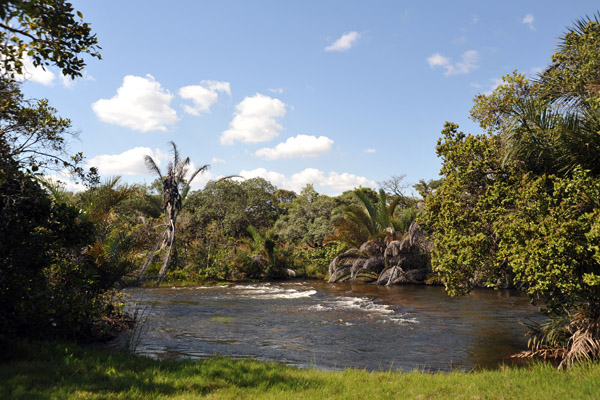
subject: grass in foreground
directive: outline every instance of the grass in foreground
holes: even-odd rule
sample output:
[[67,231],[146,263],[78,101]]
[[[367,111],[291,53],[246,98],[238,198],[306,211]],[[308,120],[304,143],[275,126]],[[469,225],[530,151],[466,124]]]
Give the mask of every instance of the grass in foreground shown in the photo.
[[550,365],[538,364],[528,369],[506,368],[496,371],[437,373],[368,372],[361,370],[348,370],[337,372],[326,372],[309,369],[297,369],[277,363],[266,363],[246,360],[236,361],[224,358],[217,358],[201,361],[173,361],[161,362],[124,353],[85,349],[71,344],[40,343],[34,344],[20,344],[10,350],[19,359],[0,364],[0,399],[194,399],[199,398],[244,399],[266,398],[277,399],[510,399],[597,399],[600,394],[600,363],[580,365],[566,371],[558,371]]

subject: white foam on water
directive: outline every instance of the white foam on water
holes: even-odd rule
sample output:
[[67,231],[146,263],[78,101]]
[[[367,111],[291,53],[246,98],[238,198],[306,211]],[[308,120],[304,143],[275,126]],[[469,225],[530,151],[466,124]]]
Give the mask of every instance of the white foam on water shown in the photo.
[[289,289],[282,293],[278,293],[262,295],[256,296],[256,298],[267,299],[282,299],[280,298],[291,299],[309,297],[317,293],[317,290],[298,291],[293,289]]
[[390,305],[378,304],[374,303],[372,300],[365,298],[342,297],[332,302],[332,307],[335,309],[352,309],[370,312],[385,314],[394,313],[394,310],[390,309]]
[[391,318],[390,316],[389,321],[397,325],[417,324],[420,322],[415,318],[392,317]]
[[318,311],[327,311],[332,310],[332,307],[324,306],[321,304],[318,304],[308,307],[308,310],[320,312]]
[[310,290],[304,290],[288,289],[277,286],[265,285],[241,285],[232,287],[240,291],[239,295],[254,299],[291,299],[309,297],[317,293],[317,291],[311,288]]
[[351,297],[340,297],[329,302],[321,303],[311,306],[307,309],[317,312],[323,312],[339,310],[353,310],[362,312],[369,316],[378,318],[381,323],[391,323],[400,325],[414,324],[420,322],[415,318],[406,318],[402,315],[396,313],[390,305],[376,303],[372,300],[367,298]]

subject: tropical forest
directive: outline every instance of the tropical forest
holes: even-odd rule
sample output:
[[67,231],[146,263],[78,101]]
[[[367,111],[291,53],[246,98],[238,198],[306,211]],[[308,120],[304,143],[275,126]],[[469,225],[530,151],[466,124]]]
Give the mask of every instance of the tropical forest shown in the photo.
[[[455,118],[472,120],[468,133],[448,117],[435,134],[438,142],[429,148],[439,163],[438,176],[410,177],[395,163],[378,156],[369,162],[385,164],[386,175],[374,185],[363,183],[328,193],[317,179],[290,186],[276,176],[249,176],[243,172],[210,173],[222,160],[196,159],[193,147],[161,132],[162,149],[144,151],[129,158],[148,179],[135,181],[128,173],[105,174],[76,143],[88,141],[84,130],[59,109],[64,99],[32,97],[25,74],[34,70],[54,71],[69,82],[91,82],[86,68],[101,63],[115,42],[102,43],[102,34],[86,18],[85,5],[61,0],[9,0],[0,3],[0,399],[324,398],[591,399],[600,397],[600,13],[563,22],[564,29],[535,75],[513,67],[491,89],[472,96],[471,108]],[[430,60],[431,70],[442,67],[450,77],[468,68],[468,58],[456,64],[437,52]],[[366,31],[332,44],[322,52],[348,51],[356,39],[366,41]],[[230,88],[203,80],[205,95],[223,96]],[[235,121],[245,115],[240,102],[228,133],[241,131]],[[263,132],[282,126],[262,119]],[[535,32],[533,15],[521,22]],[[253,113],[240,126],[262,118]],[[73,184],[55,178],[60,173]]]

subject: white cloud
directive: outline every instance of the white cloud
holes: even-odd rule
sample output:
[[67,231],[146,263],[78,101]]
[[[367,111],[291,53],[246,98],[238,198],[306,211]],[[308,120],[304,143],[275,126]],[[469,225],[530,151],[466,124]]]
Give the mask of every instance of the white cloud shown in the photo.
[[530,30],[535,31],[536,29],[534,25],[533,24],[535,20],[533,15],[531,14],[527,14],[521,21],[521,23],[526,25],[528,26]]
[[55,174],[47,175],[43,176],[50,181],[56,184],[56,183],[60,185],[66,191],[75,193],[80,192],[87,190],[86,186],[81,183],[75,182],[67,172],[61,172],[57,175]]
[[63,75],[60,76],[61,80],[61,81],[64,87],[71,89],[75,86],[75,80],[70,77]]
[[64,87],[70,89],[74,88],[77,81],[77,80],[90,81],[95,81],[95,78],[87,73],[87,71],[83,71],[82,77],[75,79],[75,80],[70,77],[60,74],[61,81]]
[[350,49],[360,37],[360,33],[354,31],[344,34],[338,39],[333,43],[325,48],[325,51],[346,51]]
[[340,193],[344,191],[353,189],[360,186],[367,187],[376,187],[376,183],[368,178],[347,173],[330,172],[326,175],[323,171],[312,168],[308,168],[294,174],[288,178],[283,174],[261,168],[249,171],[243,170],[238,174],[247,179],[257,177],[261,177],[268,180],[276,186],[283,189],[292,190],[299,192],[308,184],[312,184],[330,189],[336,193]]
[[427,59],[427,61],[430,67],[433,68],[440,66],[445,66],[450,64],[450,60],[446,57],[438,53],[435,53]]
[[204,80],[198,85],[191,85],[180,88],[178,92],[179,96],[192,101],[193,105],[184,105],[184,111],[192,115],[198,116],[202,112],[208,112],[210,108],[218,99],[218,93],[221,92],[231,95],[230,84],[229,82],[224,82],[208,80]]
[[273,93],[279,94],[283,94],[284,93],[284,89],[282,88],[269,88],[268,90]]
[[110,99],[101,99],[92,104],[92,108],[100,120],[108,123],[122,126],[142,132],[155,131],[167,131],[167,125],[175,124],[178,120],[176,111],[170,107],[173,95],[161,87],[160,83],[155,80],[153,76],[148,74],[144,77],[128,75],[124,77],[122,85],[117,91],[116,95]]
[[368,148],[363,151],[366,153],[376,153],[376,149]]
[[215,164],[222,163],[220,164],[225,164],[226,162],[225,160],[217,157],[214,157],[211,159],[211,163]]
[[31,58],[26,56],[22,59],[23,65],[23,74],[16,78],[21,81],[29,81],[39,83],[46,86],[50,86],[54,84],[55,74],[46,65],[45,69],[40,66],[34,66],[33,62]]
[[88,160],[85,167],[96,167],[101,175],[154,175],[146,166],[143,158],[147,155],[152,157],[160,169],[162,162],[169,159],[169,155],[159,149],[153,150],[147,147],[136,147],[122,153],[113,155],[98,155]]
[[237,140],[246,143],[254,143],[267,141],[277,137],[282,129],[282,126],[277,123],[276,118],[283,117],[286,112],[286,105],[278,99],[260,94],[251,97],[247,97],[236,106],[236,111],[233,119],[230,124],[230,128],[222,133],[220,140],[221,144],[228,145],[232,144]]
[[273,148],[263,148],[255,152],[256,156],[269,160],[273,160],[285,158],[304,157],[315,157],[319,155],[330,151],[334,142],[330,139],[324,136],[319,137],[306,135],[296,135],[298,136],[288,138],[287,141],[280,143]]
[[477,63],[479,60],[479,56],[476,50],[469,50],[462,54],[460,62],[452,64],[450,59],[438,53],[433,54],[426,60],[431,68],[442,67],[446,70],[444,75],[447,76],[462,74],[468,74],[478,67]]

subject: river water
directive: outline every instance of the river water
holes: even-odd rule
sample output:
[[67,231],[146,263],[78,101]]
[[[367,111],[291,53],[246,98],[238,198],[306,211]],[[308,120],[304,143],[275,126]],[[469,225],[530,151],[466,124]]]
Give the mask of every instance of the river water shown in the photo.
[[450,299],[441,287],[414,285],[386,287],[363,284],[330,284],[318,281],[294,281],[210,287],[139,289],[129,290],[128,307],[136,306],[142,318],[140,337],[135,341],[137,353],[156,358],[206,358],[217,354],[237,358],[251,357],[260,360],[274,360],[293,365],[327,369],[358,368],[370,370],[441,370],[483,368],[493,368],[506,361],[507,357],[525,348],[527,343],[523,322],[542,320],[541,316],[524,295],[509,291],[477,290],[464,297]]

